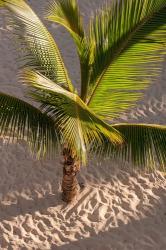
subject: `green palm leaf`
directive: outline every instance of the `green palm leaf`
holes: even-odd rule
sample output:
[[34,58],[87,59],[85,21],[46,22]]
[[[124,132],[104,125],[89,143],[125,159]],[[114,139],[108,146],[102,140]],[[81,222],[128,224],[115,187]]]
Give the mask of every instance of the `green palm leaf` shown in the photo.
[[56,0],[51,3],[46,14],[46,18],[51,21],[58,23],[61,25],[63,25],[70,33],[73,37],[76,42],[78,38],[84,38],[84,35],[83,22],[81,17],[79,8],[76,0]]
[[32,89],[30,93],[33,98],[41,104],[41,108],[53,119],[58,129],[58,134],[61,134],[61,140],[62,144],[67,143],[68,147],[75,151],[83,163],[87,162],[86,161],[86,156],[90,146],[91,142],[95,139],[101,146],[102,142],[102,138],[104,135],[111,144],[118,143],[122,143],[122,138],[118,132],[110,126],[98,118],[85,104],[79,97],[79,96],[64,89],[57,85],[47,78],[38,73],[28,70],[26,70],[22,73],[21,78],[22,82],[32,86]]
[[27,141],[31,148],[34,153],[37,153],[38,156],[44,156],[47,152],[47,155],[55,154],[55,148],[58,142],[58,136],[56,132],[55,125],[53,121],[50,117],[31,105],[17,98],[7,95],[3,93],[0,93],[0,136],[7,136],[10,140],[14,140],[23,139]]
[[119,158],[125,161],[132,163],[140,168],[146,167],[147,169],[152,170],[157,166],[161,169],[165,171],[166,163],[166,126],[150,124],[116,124],[112,126],[121,133],[124,137],[125,143],[121,146],[112,146],[111,150],[107,148],[107,144],[105,144],[105,149],[103,149],[103,152],[106,152],[114,158],[116,159]]
[[112,8],[109,7],[98,12],[91,23],[90,36],[90,40],[89,40],[93,47],[91,54],[92,73],[91,74],[90,83],[88,91],[87,103],[92,110],[104,118],[109,120],[119,115],[134,103],[142,95],[142,91],[147,87],[153,76],[153,80],[161,71],[161,64],[166,53],[166,4],[165,0],[122,0],[113,2]]
[[57,23],[63,26],[68,30],[72,37],[76,45],[77,50],[80,61],[81,79],[81,97],[83,101],[85,101],[87,93],[88,87],[87,89],[89,78],[89,64],[90,48],[89,43],[84,31],[82,17],[81,17],[79,8],[76,0],[56,0],[51,3],[46,14],[46,19]]
[[73,87],[68,76],[64,65],[59,51],[57,46],[52,37],[40,20],[28,5],[22,0],[1,0],[4,5],[10,12],[11,25],[14,30],[14,33],[17,39],[17,41],[21,47],[19,50],[22,54],[24,61],[24,67],[25,65],[38,70],[58,84],[72,91],[73,91]]

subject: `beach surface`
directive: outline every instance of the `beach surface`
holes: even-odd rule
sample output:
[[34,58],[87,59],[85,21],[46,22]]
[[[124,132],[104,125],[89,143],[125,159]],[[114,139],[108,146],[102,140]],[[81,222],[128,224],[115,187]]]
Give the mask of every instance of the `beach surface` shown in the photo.
[[[82,168],[78,178],[83,187],[81,192],[77,198],[72,204],[66,205],[61,199],[62,159],[59,155],[56,160],[48,161],[36,160],[31,157],[25,143],[21,141],[16,144],[12,143],[8,145],[6,139],[0,139],[0,249],[21,250],[48,250],[52,249],[63,250],[166,250],[166,175],[158,170],[154,173],[141,173],[137,171],[131,170],[131,166],[124,166],[117,162],[112,162],[107,159],[100,161],[91,160],[86,168]],[[138,122],[166,124],[166,63],[164,63],[161,75],[151,85],[134,109],[129,111],[120,118],[119,122]],[[16,54],[10,38],[10,32],[3,15],[4,11],[0,11],[0,83],[1,91],[25,99],[25,86],[21,86],[17,79],[18,66],[16,62]],[[76,86],[80,83],[80,76],[78,59],[71,39],[64,29],[54,24],[47,23],[48,28],[55,38],[57,43],[61,50],[67,67]],[[80,6],[86,23],[91,12],[100,6],[102,0],[79,0]],[[40,17],[48,2],[43,0],[32,0],[28,1]]]

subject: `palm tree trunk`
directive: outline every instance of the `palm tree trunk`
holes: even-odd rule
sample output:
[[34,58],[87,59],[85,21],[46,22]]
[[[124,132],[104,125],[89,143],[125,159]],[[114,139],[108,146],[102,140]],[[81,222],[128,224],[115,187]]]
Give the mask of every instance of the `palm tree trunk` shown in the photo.
[[62,198],[66,203],[70,202],[74,199],[78,192],[79,188],[78,182],[76,176],[80,169],[80,162],[77,160],[75,155],[66,147],[65,146],[63,150],[64,162],[63,171],[62,190]]

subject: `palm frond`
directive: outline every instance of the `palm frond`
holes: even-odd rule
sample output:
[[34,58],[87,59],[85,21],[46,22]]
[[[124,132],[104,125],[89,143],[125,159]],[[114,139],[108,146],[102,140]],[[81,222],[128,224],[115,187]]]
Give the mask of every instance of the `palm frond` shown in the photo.
[[46,19],[53,22],[57,23],[63,26],[68,30],[72,37],[75,43],[80,61],[81,81],[81,97],[83,101],[84,101],[87,94],[89,77],[89,64],[90,48],[89,43],[86,36],[83,25],[83,21],[80,12],[78,5],[77,0],[56,0],[51,3],[46,14]]
[[77,42],[77,37],[84,38],[85,33],[84,35],[83,22],[80,13],[79,6],[78,8],[77,0],[58,0],[54,1],[50,4],[46,14],[46,18],[51,21],[58,23],[61,25],[63,25],[70,33]]
[[58,48],[54,40],[51,35],[34,12],[32,10],[23,0],[1,0],[6,8],[10,11],[10,23],[13,29],[14,34],[17,39],[17,43],[21,46],[18,51],[21,53],[21,58],[23,55],[23,64],[39,71],[46,76],[55,82],[68,90],[73,91],[73,87],[69,78],[62,59]]
[[31,149],[36,155],[37,152],[38,157],[42,157],[46,155],[50,156],[55,153],[55,150],[58,145],[58,135],[56,132],[56,128],[54,123],[52,119],[46,114],[45,114],[38,109],[31,105],[15,97],[10,96],[0,92],[0,136],[6,137],[11,141],[21,139],[27,141]]
[[97,13],[93,20],[91,21],[90,36],[89,42],[93,45],[91,56],[92,71],[90,79],[90,83],[88,91],[89,95],[87,98],[87,102],[90,108],[99,115],[106,119],[112,120],[111,119],[118,116],[128,108],[130,107],[142,96],[143,90],[147,88],[149,84],[161,71],[162,62],[166,53],[166,4],[165,0],[122,0],[118,1],[114,1],[111,7],[107,6]]
[[121,133],[124,137],[124,141],[123,145],[119,146],[113,146],[109,149],[108,146],[105,142],[105,148],[103,148],[103,152],[112,157],[116,159],[118,158],[125,162],[125,161],[134,164],[134,166],[144,169],[145,168],[149,170],[153,170],[153,169],[157,168],[161,169],[165,171],[166,163],[166,126],[161,125],[147,124],[116,124],[112,126]]
[[122,138],[120,134],[114,129],[110,126],[98,118],[85,104],[79,97],[79,96],[66,90],[52,82],[52,81],[38,73],[30,70],[25,70],[20,77],[22,82],[32,86],[31,95],[34,100],[38,101],[41,105],[42,110],[52,117],[54,121],[56,126],[59,130],[58,134],[61,134],[61,143],[67,143],[68,147],[73,151],[74,150],[77,154],[77,155],[84,164],[86,163],[87,153],[89,149],[91,142],[95,139],[101,146],[102,142],[102,136],[104,135],[108,140],[111,144],[118,143],[122,143]]

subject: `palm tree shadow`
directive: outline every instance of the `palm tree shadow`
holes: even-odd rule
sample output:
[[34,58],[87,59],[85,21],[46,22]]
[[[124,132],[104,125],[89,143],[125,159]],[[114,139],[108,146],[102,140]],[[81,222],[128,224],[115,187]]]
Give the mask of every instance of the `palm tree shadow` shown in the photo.
[[[55,234],[60,235],[63,240],[64,246],[58,246],[50,240],[52,243],[51,249],[67,250],[72,248],[81,250],[90,249],[100,250],[107,249],[125,250],[133,249],[135,250],[144,249],[145,244],[147,250],[164,250],[166,247],[166,241],[164,235],[166,228],[166,214],[166,194],[164,189],[155,190],[155,194],[160,200],[152,200],[150,209],[137,219],[132,216],[127,224],[123,224],[123,220],[119,220],[116,229],[112,223],[112,218],[108,217],[105,221],[104,232],[95,233],[89,217],[89,223],[82,221],[79,211],[81,206],[81,214],[88,211],[83,209],[90,204],[93,208],[93,203],[101,199],[99,205],[105,202],[104,191],[102,196],[102,187],[109,187],[107,191],[112,192],[111,186],[120,183],[124,185],[130,185],[128,177],[132,176],[125,168],[121,173],[116,166],[110,168],[110,162],[95,163],[94,161],[90,161],[88,168],[82,168],[80,179],[85,185],[89,186],[80,196],[77,202],[72,206],[67,208],[65,203],[61,202],[60,183],[62,171],[58,158],[54,161],[38,161],[30,157],[25,145],[21,144],[11,144],[6,147],[1,141],[0,162],[0,217],[0,221],[3,225],[7,221],[12,222],[18,216],[32,217],[36,216],[36,212],[41,213],[40,219],[42,222],[45,215],[48,219],[50,215],[50,209],[53,208],[53,216],[54,223],[51,227]],[[70,235],[65,235],[69,226],[72,228],[72,224],[73,214],[77,215],[80,221],[82,229],[85,233],[77,234],[75,238],[76,242],[71,242]],[[142,193],[135,183],[134,192],[138,191],[138,196],[140,200],[140,210],[144,207],[143,202]],[[56,220],[60,220],[60,224],[64,226],[64,231],[61,231],[56,224]],[[116,194],[122,201],[121,207],[123,208],[123,196]],[[114,201],[114,197],[109,195],[110,202]],[[132,175],[133,179],[137,177],[137,173]],[[82,238],[88,232],[88,238]],[[94,212],[100,213],[97,207]],[[2,236],[4,231],[0,229]],[[105,206],[109,207],[107,201]]]
[[160,198],[159,202],[154,204],[153,209],[149,209],[146,214],[140,218],[133,218],[132,216],[130,222],[126,224],[122,223],[119,223],[118,227],[111,227],[111,220],[107,220],[107,227],[110,223],[110,229],[104,232],[99,232],[98,234],[92,233],[89,237],[85,238],[78,237],[76,241],[57,247],[53,243],[51,248],[52,250],[56,249],[61,250],[71,250],[69,249],[78,250],[86,250],[84,249],[93,250],[131,250],[138,250],[142,249],[151,250],[166,250],[166,240],[165,236],[166,228],[166,192],[160,193]]
[[55,207],[60,204],[64,205],[61,199],[60,185],[61,175],[62,173],[60,164],[57,162],[61,159],[57,159],[53,161],[46,160],[40,161],[31,157],[28,151],[26,144],[22,142],[20,144],[16,144],[12,143],[8,145],[4,145],[4,140],[1,139],[0,144],[0,201],[0,221],[5,220],[9,220],[13,217],[20,215],[24,215],[27,213],[32,214],[37,211],[43,212],[47,210],[48,207]]
[[26,199],[21,197],[17,198],[17,203],[15,204],[6,205],[2,204],[0,206],[0,221],[5,220],[10,220],[13,218],[11,217],[16,217],[20,215],[30,214],[33,215],[36,211],[40,211],[40,213],[44,213],[46,212],[48,207],[54,207],[58,206],[61,202],[60,197],[57,197],[57,195],[49,194],[45,197],[41,198],[36,198],[32,200],[26,200]]

